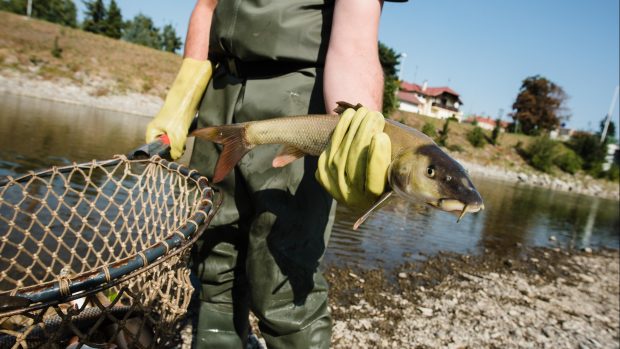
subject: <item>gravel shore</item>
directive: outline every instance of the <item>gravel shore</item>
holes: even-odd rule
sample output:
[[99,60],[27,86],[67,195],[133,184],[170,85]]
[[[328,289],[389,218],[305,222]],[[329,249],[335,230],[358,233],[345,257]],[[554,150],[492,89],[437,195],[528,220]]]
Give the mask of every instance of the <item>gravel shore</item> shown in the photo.
[[358,272],[337,268],[328,268],[326,273],[331,285],[331,308],[335,320],[331,347],[338,348],[610,348],[620,348],[619,324],[620,320],[619,290],[620,274],[618,251],[608,251],[591,253],[569,253],[564,251],[536,249],[519,256],[500,256],[496,255],[476,256],[440,255],[418,264],[404,265],[392,275],[380,270]]

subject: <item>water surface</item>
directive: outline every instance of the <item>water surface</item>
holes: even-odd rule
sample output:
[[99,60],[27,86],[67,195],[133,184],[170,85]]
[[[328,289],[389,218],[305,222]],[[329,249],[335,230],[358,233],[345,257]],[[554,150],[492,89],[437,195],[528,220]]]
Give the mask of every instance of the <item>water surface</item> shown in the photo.
[[[403,262],[423,258],[441,251],[450,251],[460,253],[483,253],[487,251],[502,251],[517,250],[523,246],[547,246],[558,245],[579,248],[588,246],[619,249],[620,209],[616,201],[476,178],[474,180],[485,201],[486,210],[478,214],[466,215],[457,225],[456,216],[435,210],[427,206],[410,204],[400,200],[395,200],[375,214],[355,232],[350,228],[360,215],[342,207],[338,208],[336,221],[325,258],[326,262],[356,266],[392,268]],[[145,127],[150,118],[91,108],[5,94],[0,94],[0,176],[24,174],[28,171],[76,162],[109,159],[115,154],[123,154],[142,144]],[[550,241],[552,235],[556,241]]]

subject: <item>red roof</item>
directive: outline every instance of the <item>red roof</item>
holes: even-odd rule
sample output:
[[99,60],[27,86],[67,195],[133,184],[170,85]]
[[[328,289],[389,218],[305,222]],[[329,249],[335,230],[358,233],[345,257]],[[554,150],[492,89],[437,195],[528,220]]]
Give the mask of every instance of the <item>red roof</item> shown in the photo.
[[421,103],[416,95],[413,93],[403,91],[399,91],[398,94],[398,99],[402,101],[417,105],[420,105]]
[[421,86],[417,84],[402,81],[400,89],[403,91],[410,92],[414,92],[429,96],[434,96],[432,97],[438,96],[444,93],[447,93],[459,97],[459,94],[450,88],[448,87],[428,87],[423,91]]
[[[483,123],[488,124],[494,127],[495,127],[496,123],[494,119],[488,117],[476,116],[470,116],[463,122],[468,123],[473,123],[474,119],[479,123]],[[504,128],[508,127],[509,123],[505,121],[500,121],[500,126]]]

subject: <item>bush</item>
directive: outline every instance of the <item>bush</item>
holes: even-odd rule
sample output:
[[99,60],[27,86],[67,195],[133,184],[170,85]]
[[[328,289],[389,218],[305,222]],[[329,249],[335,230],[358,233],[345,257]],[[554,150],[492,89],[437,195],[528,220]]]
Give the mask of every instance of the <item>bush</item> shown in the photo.
[[608,179],[612,181],[618,182],[620,179],[620,166],[617,164],[613,164],[607,174]]
[[583,169],[595,176],[599,173],[606,154],[606,145],[600,143],[600,140],[598,136],[585,133],[578,133],[573,136],[569,142],[569,147],[574,150],[576,154],[580,156],[583,160]]
[[582,168],[583,164],[583,160],[573,151],[567,148],[561,155],[557,156],[554,160],[554,164],[558,166],[562,171],[572,174],[574,174]]
[[62,56],[63,49],[60,46],[58,40],[58,36],[56,36],[54,40],[54,44],[52,49],[51,52],[52,56],[56,58],[61,58]]
[[492,132],[491,141],[492,144],[496,146],[499,145],[499,137],[502,129],[501,128],[501,118],[500,120],[499,118],[495,120],[495,124],[496,124]]
[[486,141],[485,136],[483,131],[480,127],[476,126],[467,134],[467,140],[469,141],[471,145],[477,148],[483,147],[486,143]]
[[447,146],[447,149],[454,152],[464,152],[464,151],[463,147],[458,144],[452,144]]
[[422,132],[423,133],[428,136],[432,138],[436,137],[437,133],[434,124],[428,122],[423,125]]
[[439,135],[437,139],[437,143],[441,146],[447,146],[447,142],[449,131],[449,124],[452,120],[449,118],[445,120],[442,130],[439,133]]
[[554,162],[555,157],[557,156],[558,150],[557,151],[558,143],[552,140],[547,136],[543,136],[537,138],[530,146],[528,149],[528,154],[530,158],[530,162],[533,167],[541,171],[547,173],[551,173]]

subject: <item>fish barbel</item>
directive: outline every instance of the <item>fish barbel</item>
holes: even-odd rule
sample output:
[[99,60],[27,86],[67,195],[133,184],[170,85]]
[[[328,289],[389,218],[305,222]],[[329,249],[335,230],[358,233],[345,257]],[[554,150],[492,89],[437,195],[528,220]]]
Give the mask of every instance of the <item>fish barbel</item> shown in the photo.
[[[457,213],[460,219],[467,213],[478,212],[484,208],[483,200],[470,179],[465,169],[455,160],[447,154],[429,137],[417,130],[387,118],[384,129],[391,141],[391,162],[388,170],[387,179],[390,188],[377,201],[354,225],[354,230],[377,208],[395,193],[411,201],[425,203],[440,210]],[[207,127],[193,131],[192,135],[224,146],[216,165],[213,182],[218,183],[228,174],[243,156],[255,146],[263,144],[281,144],[285,146],[271,163],[275,167],[282,167],[305,155],[319,156],[326,148],[339,119],[339,115],[302,115],[235,124]],[[340,101],[335,111],[339,114],[348,108],[358,108],[362,105],[355,106]]]

